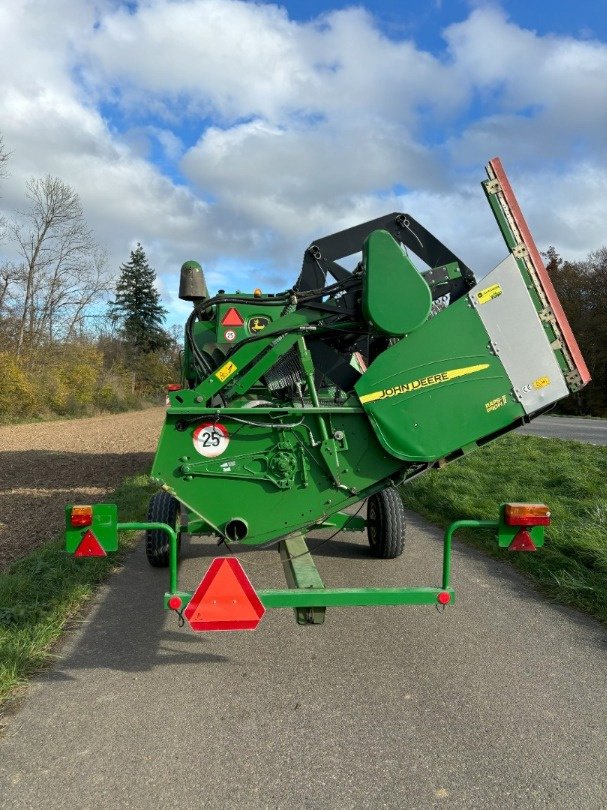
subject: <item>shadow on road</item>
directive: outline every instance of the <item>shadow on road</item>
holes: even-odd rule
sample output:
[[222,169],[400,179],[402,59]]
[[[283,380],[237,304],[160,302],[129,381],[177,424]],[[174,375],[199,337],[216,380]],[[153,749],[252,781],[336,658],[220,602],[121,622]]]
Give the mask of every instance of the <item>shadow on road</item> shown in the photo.
[[[219,663],[229,660],[223,656],[207,653],[204,649],[205,637],[191,634],[178,627],[176,614],[163,611],[162,596],[168,586],[168,574],[166,569],[152,569],[148,564],[141,544],[137,550],[128,556],[125,567],[112,577],[107,587],[103,589],[100,603],[89,612],[85,619],[85,629],[64,651],[60,661],[48,677],[54,679],[72,678],[64,670],[101,668],[131,672],[145,672],[159,666],[167,667],[175,663]],[[197,647],[189,651],[183,647]]]

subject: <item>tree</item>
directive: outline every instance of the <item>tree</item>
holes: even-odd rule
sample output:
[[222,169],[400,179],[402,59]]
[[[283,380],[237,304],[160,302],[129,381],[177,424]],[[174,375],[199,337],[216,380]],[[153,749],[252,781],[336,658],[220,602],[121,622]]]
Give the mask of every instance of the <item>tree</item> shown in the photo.
[[129,262],[120,266],[121,275],[116,285],[115,298],[109,305],[110,316],[119,326],[122,337],[129,349],[139,354],[145,354],[167,348],[171,340],[162,327],[167,311],[160,303],[160,296],[155,286],[156,272],[148,265],[145,253],[139,242],[136,249],[131,252]]
[[607,414],[607,247],[602,248],[589,254],[585,260],[572,262],[563,260],[552,246],[545,254],[547,268],[593,379],[591,384],[585,388],[577,395],[563,402],[562,409],[570,412],[575,408],[579,413],[603,416]]
[[6,151],[2,135],[0,133],[0,179],[5,179],[7,175],[6,166],[10,154]]
[[9,224],[9,229],[21,260],[18,271],[12,274],[15,301],[13,311],[16,328],[16,352],[19,356],[25,347],[32,348],[59,338],[70,339],[81,329],[87,311],[109,288],[105,270],[105,257],[99,249],[85,220],[81,203],[77,193],[60,179],[49,175],[44,178],[30,180],[26,187],[30,208]]

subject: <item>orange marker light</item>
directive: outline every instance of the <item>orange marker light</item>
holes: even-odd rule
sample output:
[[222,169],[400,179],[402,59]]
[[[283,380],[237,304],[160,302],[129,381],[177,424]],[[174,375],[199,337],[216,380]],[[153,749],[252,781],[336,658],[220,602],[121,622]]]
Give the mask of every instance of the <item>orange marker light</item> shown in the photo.
[[93,515],[93,510],[91,505],[76,505],[72,507],[70,521],[72,527],[86,527],[92,525]]
[[262,294],[262,292],[260,288],[256,288],[253,293],[254,297],[260,297]]
[[504,519],[506,524],[512,526],[543,526],[550,525],[551,519],[551,513],[549,507],[544,504],[510,503],[505,505],[504,510]]

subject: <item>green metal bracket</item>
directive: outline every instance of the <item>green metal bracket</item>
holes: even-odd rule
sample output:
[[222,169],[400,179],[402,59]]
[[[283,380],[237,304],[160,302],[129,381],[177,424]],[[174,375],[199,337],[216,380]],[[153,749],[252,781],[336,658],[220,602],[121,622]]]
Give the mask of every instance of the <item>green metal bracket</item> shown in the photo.
[[126,522],[117,524],[118,531],[145,530],[154,529],[163,531],[169,536],[169,568],[170,588],[171,594],[176,593],[178,588],[178,540],[177,533],[174,528],[166,524],[158,522]]
[[[263,589],[255,591],[265,608],[294,608],[298,624],[324,624],[326,607],[393,605],[445,605],[455,602],[455,593],[451,585],[451,561],[452,539],[455,532],[463,528],[498,529],[499,522],[487,520],[459,520],[451,524],[445,531],[443,546],[442,580],[441,587],[372,588],[326,588],[315,565],[303,535],[295,535],[282,541],[280,548],[281,559],[285,565],[285,575],[289,589]],[[183,605],[187,605],[193,594],[177,590],[176,558],[174,571],[171,558],[171,590],[164,594],[164,608],[169,609],[168,601],[173,596],[179,596]],[[337,524],[346,523],[349,515],[341,513],[330,518]],[[356,522],[356,528],[362,528],[361,522]],[[365,518],[358,518],[363,524]]]
[[[302,592],[311,589],[325,591],[324,584],[315,565],[303,535],[300,534],[283,540],[280,545],[280,554],[284,567],[286,580],[290,589],[298,589]],[[307,606],[294,608],[298,624],[324,624],[326,606]]]
[[353,515],[343,512],[338,512],[331,516],[326,518],[314,527],[316,529],[332,528],[341,530],[346,529],[349,531],[362,531],[366,528],[367,522],[363,516]]
[[[450,524],[444,533],[441,587],[369,588],[326,588],[315,565],[303,534],[286,537],[280,544],[280,552],[289,589],[258,590],[257,594],[265,608],[293,608],[299,624],[323,624],[327,607],[420,604],[445,605],[454,601],[455,593],[451,586],[451,563],[452,541],[454,533],[463,528],[497,530],[499,546],[504,546],[512,533],[521,527],[509,527],[506,537],[502,503],[499,520],[459,520]],[[193,592],[178,590],[178,534],[172,526],[159,522],[129,522],[115,523],[112,518],[112,537],[103,538],[108,545],[113,545],[113,535],[120,531],[159,530],[165,532],[169,539],[169,591],[164,594],[164,608],[170,610],[169,599],[179,597],[181,605],[188,605]],[[344,528],[352,522],[352,529],[361,530],[366,522],[362,517],[338,513],[319,526]],[[535,526],[530,531],[538,530],[534,538],[540,546],[543,540],[543,528]],[[106,517],[107,505],[95,505],[95,513]],[[70,528],[66,533],[69,540],[74,530]],[[66,510],[66,520],[70,516]],[[99,523],[94,522],[95,530]]]

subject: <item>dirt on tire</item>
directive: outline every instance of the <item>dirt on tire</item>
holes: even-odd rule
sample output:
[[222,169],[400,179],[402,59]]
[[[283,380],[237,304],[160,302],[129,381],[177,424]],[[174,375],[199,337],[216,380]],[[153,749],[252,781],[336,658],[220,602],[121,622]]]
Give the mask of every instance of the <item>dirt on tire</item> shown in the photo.
[[0,427],[0,571],[38,547],[63,533],[65,504],[99,502],[128,476],[149,472],[165,413],[164,408],[151,408],[142,411],[72,420],[5,426]]

